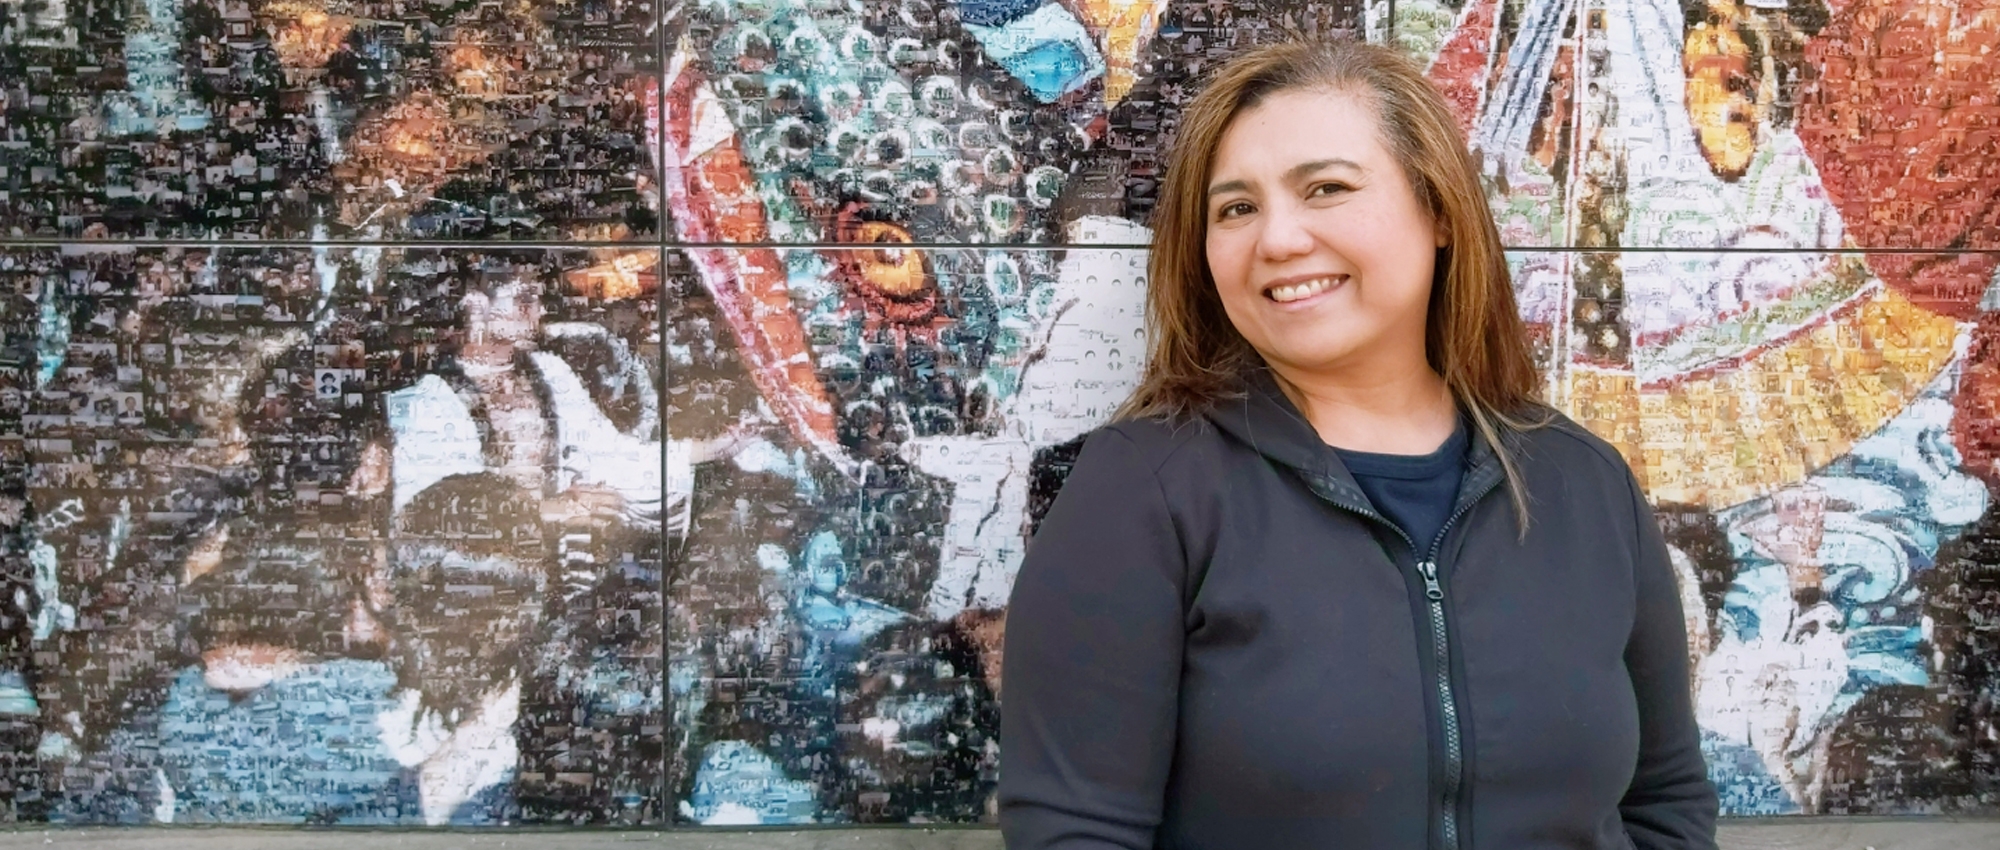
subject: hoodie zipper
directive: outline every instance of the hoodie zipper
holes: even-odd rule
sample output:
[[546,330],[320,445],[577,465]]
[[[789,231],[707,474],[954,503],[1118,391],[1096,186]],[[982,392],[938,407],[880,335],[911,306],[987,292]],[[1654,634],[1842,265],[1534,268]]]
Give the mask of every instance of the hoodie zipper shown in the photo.
[[1456,811],[1463,771],[1462,736],[1450,674],[1450,647],[1443,605],[1444,595],[1438,579],[1435,561],[1425,560],[1418,565],[1419,574],[1424,580],[1429,613],[1435,675],[1435,687],[1444,738],[1445,762],[1445,779],[1439,818],[1443,840],[1448,850],[1454,850],[1459,846]]
[[[1444,738],[1445,783],[1439,806],[1438,825],[1446,850],[1457,850],[1460,846],[1457,809],[1464,785],[1464,755],[1460,720],[1456,702],[1456,689],[1451,675],[1449,630],[1444,607],[1445,596],[1435,560],[1449,530],[1498,484],[1496,480],[1486,483],[1461,502],[1435,536],[1428,552],[1417,564],[1417,575],[1423,581],[1429,619],[1435,674],[1434,693],[1439,705],[1440,722]],[[1414,542],[1407,533],[1365,504],[1358,506],[1321,494],[1336,505],[1384,524],[1402,538],[1414,556],[1417,550]]]
[[1464,763],[1462,734],[1451,670],[1450,641],[1444,606],[1445,597],[1438,574],[1436,559],[1446,535],[1454,524],[1491,489],[1490,485],[1454,511],[1437,533],[1426,556],[1418,565],[1418,572],[1424,583],[1430,621],[1435,671],[1435,684],[1444,739],[1445,759],[1444,793],[1440,802],[1440,830],[1447,850],[1457,850],[1460,846],[1457,811],[1464,784]]

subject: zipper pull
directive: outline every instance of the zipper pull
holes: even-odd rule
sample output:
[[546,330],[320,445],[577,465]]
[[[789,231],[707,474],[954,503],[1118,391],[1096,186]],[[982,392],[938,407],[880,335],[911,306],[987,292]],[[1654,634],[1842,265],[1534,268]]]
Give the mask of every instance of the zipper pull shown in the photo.
[[1425,588],[1426,597],[1432,601],[1441,601],[1444,597],[1441,587],[1437,578],[1437,570],[1434,562],[1428,560],[1418,563],[1418,569],[1425,583]]

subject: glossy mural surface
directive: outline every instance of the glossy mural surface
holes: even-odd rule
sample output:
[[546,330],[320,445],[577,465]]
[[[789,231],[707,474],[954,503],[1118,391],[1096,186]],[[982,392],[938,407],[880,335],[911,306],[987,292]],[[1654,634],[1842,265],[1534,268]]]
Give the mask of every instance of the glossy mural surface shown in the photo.
[[677,4],[524,0],[466,3],[0,0],[0,632],[0,818],[89,822],[718,824],[991,820],[1006,597],[1026,543],[1081,442],[1134,384],[1141,364],[1146,225],[1176,118],[1204,67],[1288,29],[1392,42],[1428,64],[1482,161],[1553,402],[1625,451],[1658,506],[1680,568],[1710,768],[1732,813],[1956,812],[2000,809],[2000,512],[2000,384],[1992,286],[2000,254],[1993,42],[2000,4],[1848,0],[1408,0],[1377,4],[1128,0],[709,0]]

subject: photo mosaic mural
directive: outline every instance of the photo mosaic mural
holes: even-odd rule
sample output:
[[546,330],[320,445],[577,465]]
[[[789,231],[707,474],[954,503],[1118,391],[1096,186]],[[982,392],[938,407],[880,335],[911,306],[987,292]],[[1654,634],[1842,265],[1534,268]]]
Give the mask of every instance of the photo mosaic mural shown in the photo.
[[1178,116],[1203,71],[1239,49],[1300,33],[1391,42],[1427,64],[1480,158],[1552,402],[1622,449],[1657,505],[1682,583],[1706,753],[1730,814],[1945,813],[2000,810],[2000,120],[2000,2],[1922,0],[1400,0],[0,0],[0,820],[82,823],[511,824],[768,824],[991,821],[1007,593],[1026,544],[1081,444],[1138,379],[1148,218]]

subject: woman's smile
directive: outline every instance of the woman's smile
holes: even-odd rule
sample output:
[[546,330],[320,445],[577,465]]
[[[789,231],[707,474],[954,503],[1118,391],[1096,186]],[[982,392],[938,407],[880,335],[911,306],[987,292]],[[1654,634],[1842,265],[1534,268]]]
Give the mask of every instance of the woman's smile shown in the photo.
[[1348,276],[1343,274],[1286,277],[1264,286],[1263,294],[1269,301],[1286,308],[1303,308],[1320,302],[1326,296],[1340,289],[1348,281]]

